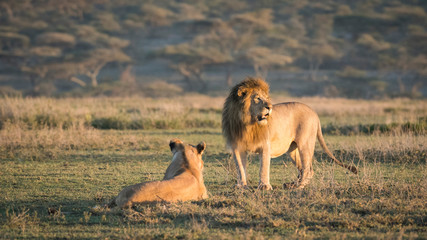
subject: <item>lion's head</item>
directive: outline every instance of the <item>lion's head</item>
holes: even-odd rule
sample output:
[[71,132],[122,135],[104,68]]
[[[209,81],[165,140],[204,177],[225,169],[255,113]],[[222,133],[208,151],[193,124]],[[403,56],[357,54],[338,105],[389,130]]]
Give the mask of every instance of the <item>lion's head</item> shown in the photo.
[[269,96],[269,87],[267,83],[261,79],[248,77],[243,81],[232,88],[229,95],[225,101],[222,116],[222,127],[223,133],[229,144],[235,144],[240,142],[251,143],[249,144],[257,143],[265,137],[268,123],[272,108],[271,100]]
[[181,174],[183,172],[188,170],[197,178],[201,177],[202,172],[204,164],[202,157],[203,152],[206,148],[206,144],[203,142],[201,142],[196,146],[185,144],[179,139],[172,139],[169,144],[171,151],[173,155],[172,161],[165,173],[164,180],[170,179],[176,176]]

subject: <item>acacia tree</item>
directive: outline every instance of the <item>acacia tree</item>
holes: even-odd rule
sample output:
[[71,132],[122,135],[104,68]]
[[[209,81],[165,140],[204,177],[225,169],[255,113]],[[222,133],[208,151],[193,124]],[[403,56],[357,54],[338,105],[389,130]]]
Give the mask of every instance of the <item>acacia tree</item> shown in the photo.
[[294,60],[289,56],[278,53],[273,50],[269,48],[263,47],[254,47],[248,50],[244,57],[245,57],[246,61],[249,61],[252,65],[257,76],[261,77],[266,78],[268,73],[269,68],[276,66],[283,66],[292,62]]
[[214,47],[206,47],[200,44],[200,39],[196,39],[192,44],[186,43],[168,46],[157,52],[157,56],[164,58],[169,60],[171,68],[175,69],[183,76],[189,90],[206,91],[207,84],[204,80],[202,75],[206,65],[223,63],[230,61],[229,57],[223,54]]
[[101,49],[96,49],[90,52],[88,57],[85,60],[75,63],[77,67],[77,73],[87,76],[90,80],[90,84],[93,88],[98,86],[98,81],[97,77],[104,66],[108,63],[112,62],[127,63],[131,61],[130,57],[125,54],[119,49],[109,49],[103,48]]
[[[51,32],[41,34],[37,36],[35,41],[38,46],[31,47],[25,53],[26,59],[21,70],[29,75],[32,84],[33,92],[37,92],[37,85],[44,81],[63,80],[71,81],[83,87],[89,86],[94,87],[98,87],[98,76],[102,68],[107,64],[112,62],[127,63],[131,61],[130,57],[121,51],[121,48],[126,46],[129,42],[97,32],[93,27],[87,26],[81,26],[77,31],[77,38],[70,34]],[[93,49],[83,52],[75,48],[76,42],[84,43]],[[85,75],[89,80],[89,85],[85,80],[80,78]],[[63,52],[67,52],[66,57]]]
[[[63,33],[53,32],[47,32],[38,35],[34,41],[34,45],[29,45],[25,48],[20,48],[20,61],[15,62],[15,63],[23,73],[29,76],[31,87],[31,94],[40,94],[40,84],[44,83],[44,85],[51,85],[51,81],[56,78],[51,78],[52,74],[50,74],[52,66],[54,69],[61,61],[64,50],[71,48],[75,45],[75,39],[72,35]],[[70,72],[63,70],[58,73],[63,74]]]
[[308,65],[309,76],[311,80],[315,81],[319,70],[324,61],[330,59],[335,59],[341,56],[340,54],[334,47],[331,43],[334,39],[331,34],[333,26],[333,19],[331,15],[327,14],[314,14],[305,18],[305,24],[306,34],[302,40],[305,44],[304,50],[306,58]]
[[204,68],[208,65],[221,65],[226,67],[226,82],[228,86],[232,85],[232,81],[231,74],[235,65],[239,64],[248,64],[252,66],[256,74],[264,77],[267,75],[268,69],[274,66],[282,66],[292,62],[292,58],[276,50],[272,50],[266,47],[257,46],[260,36],[266,35],[266,33],[274,28],[272,10],[270,9],[262,9],[258,11],[232,15],[229,21],[217,20],[211,21],[211,28],[208,33],[202,34],[197,36],[190,42],[181,44],[168,46],[161,51],[158,55],[168,59],[172,62],[171,67],[175,69],[182,75],[189,86],[196,82],[200,83],[204,89],[206,84],[202,76]]
[[427,73],[427,57],[425,54],[421,53],[416,56],[411,55],[406,47],[399,46],[388,51],[384,52],[380,55],[380,69],[388,71],[392,71],[396,77],[399,89],[398,95],[405,96],[413,97],[417,97],[420,95],[419,88],[424,84]]
[[208,49],[212,52],[214,48],[217,56],[215,61],[211,62],[210,64],[222,65],[226,67],[226,84],[231,87],[232,83],[232,72],[234,67],[240,59],[241,60],[248,48],[256,43],[256,37],[251,29],[241,32],[233,27],[233,22],[225,22],[221,20],[216,20],[213,24],[213,26],[209,33],[198,36],[194,39],[193,43],[201,48]]
[[40,85],[43,83],[50,83],[55,80],[69,80],[79,84],[79,85],[83,86],[87,85],[84,82],[74,76],[77,71],[77,67],[75,63],[55,62],[46,62],[46,59],[45,62],[41,62],[37,65],[29,66],[24,66],[20,69],[24,72],[28,74],[32,83],[32,94],[40,94]]
[[[126,63],[132,61],[129,57],[121,51],[116,49],[95,49],[85,58],[81,61],[77,61],[73,60],[69,61],[62,61],[58,62],[43,60],[36,65],[30,67],[28,66],[21,67],[23,71],[29,73],[33,82],[35,88],[39,82],[43,80],[48,81],[58,79],[69,80],[83,87],[89,85],[94,88],[98,86],[98,81],[97,77],[100,71],[107,63],[114,62],[119,62]],[[80,75],[88,77],[90,85],[83,80],[79,78]]]
[[[98,78],[100,71],[110,62],[127,63],[132,60],[122,50],[129,45],[129,41],[114,36],[121,28],[114,15],[104,11],[93,11],[96,3],[87,0],[65,1],[48,0],[44,1],[35,1],[23,0],[4,2],[0,3],[0,13],[0,20],[7,22],[8,26],[0,34],[0,59],[8,64],[11,68],[28,76],[30,81],[32,92],[36,94],[41,85],[52,85],[53,81],[59,80],[72,81],[81,86],[98,86]],[[109,3],[104,3],[106,8],[110,7]],[[89,13],[93,17],[86,19]]]
[[320,68],[320,67],[325,60],[338,58],[340,55],[334,48],[333,46],[326,42],[322,41],[311,41],[311,44],[308,46],[307,51],[307,58],[309,65],[309,69],[308,67],[310,79],[314,81],[317,79],[317,75]]
[[267,61],[261,61],[256,53],[256,49],[252,51],[253,55],[248,55],[247,51],[256,46],[259,36],[263,34],[274,26],[273,22],[272,9],[261,9],[261,10],[239,14],[235,14],[231,16],[230,20],[226,21],[220,20],[214,20],[212,26],[213,26],[208,33],[198,36],[193,40],[192,45],[198,46],[201,49],[209,49],[210,54],[214,52],[215,60],[206,61],[206,65],[211,64],[222,65],[226,67],[226,84],[230,87],[232,84],[232,73],[235,66],[241,62],[250,59],[251,63],[255,63],[255,65],[260,67],[255,67],[257,74],[262,66],[265,70]]

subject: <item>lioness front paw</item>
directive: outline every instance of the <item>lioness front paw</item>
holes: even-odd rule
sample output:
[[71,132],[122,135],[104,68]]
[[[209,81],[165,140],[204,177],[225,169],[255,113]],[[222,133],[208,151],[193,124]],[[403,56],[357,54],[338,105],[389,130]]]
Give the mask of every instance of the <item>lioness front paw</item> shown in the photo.
[[260,183],[258,187],[258,189],[263,190],[271,190],[273,189],[271,185],[270,184]]

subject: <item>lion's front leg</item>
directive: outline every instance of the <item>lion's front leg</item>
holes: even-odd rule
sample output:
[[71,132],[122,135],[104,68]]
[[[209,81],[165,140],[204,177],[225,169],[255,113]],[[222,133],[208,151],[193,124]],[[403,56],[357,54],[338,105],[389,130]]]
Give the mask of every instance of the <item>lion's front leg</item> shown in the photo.
[[246,152],[240,152],[240,151],[236,149],[234,150],[233,151],[233,158],[235,162],[238,176],[237,183],[237,187],[246,187],[247,185],[246,167],[247,161],[247,156]]
[[260,154],[260,180],[259,184],[258,189],[267,190],[272,190],[272,186],[271,186],[269,181],[270,179],[269,175],[270,173],[270,160],[271,162],[270,147],[268,143],[262,150]]

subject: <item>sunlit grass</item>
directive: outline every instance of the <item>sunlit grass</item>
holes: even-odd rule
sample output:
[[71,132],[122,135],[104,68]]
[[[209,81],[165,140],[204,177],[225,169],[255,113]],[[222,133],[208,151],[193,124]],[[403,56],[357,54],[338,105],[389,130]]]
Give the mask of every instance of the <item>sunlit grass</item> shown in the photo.
[[[219,128],[221,123],[221,111],[224,97],[211,97],[195,95],[187,95],[179,98],[167,99],[133,98],[86,98],[82,99],[16,98],[0,98],[0,128],[7,129],[11,124],[30,129],[55,128],[72,128],[91,127],[99,129],[117,129],[121,130],[132,129],[177,129],[200,128]],[[273,102],[292,101],[300,101],[310,106],[319,114],[322,124],[327,132],[342,132],[343,134],[363,132],[371,132],[376,130],[391,131],[402,128],[411,129],[419,129],[423,131],[427,128],[426,124],[427,105],[425,100],[398,99],[386,101],[375,101],[317,98],[306,98],[292,99],[278,96],[273,98]]]
[[[315,175],[309,186],[302,190],[282,190],[282,184],[296,179],[298,173],[286,155],[272,160],[271,180],[274,190],[270,192],[257,191],[259,163],[257,156],[250,156],[248,173],[250,190],[235,190],[236,175],[233,162],[227,150],[219,126],[199,128],[132,130],[101,130],[85,123],[86,115],[108,117],[120,113],[119,109],[131,107],[138,109],[148,118],[156,118],[157,112],[149,112],[147,106],[157,105],[171,119],[181,116],[182,109],[215,120],[220,117],[220,104],[201,97],[195,106],[185,101],[174,106],[180,111],[166,107],[173,100],[124,99],[2,99],[2,128],[0,132],[0,233],[1,238],[203,238],[207,239],[254,238],[400,238],[426,238],[427,205],[425,199],[427,191],[426,146],[427,139],[424,132],[419,133],[400,131],[380,133],[345,135],[325,134],[325,140],[328,146],[341,161],[348,163],[353,162],[360,170],[357,176],[334,164],[325,156],[317,144],[314,166]],[[170,204],[162,203],[138,206],[134,210],[114,212],[93,211],[93,206],[105,204],[125,186],[141,182],[161,179],[171,157],[168,141],[176,136],[188,143],[207,142],[205,157],[205,183],[211,197],[205,201]],[[55,115],[70,114],[76,121],[68,127],[46,126],[29,127],[22,119],[38,112],[34,108]],[[346,113],[333,124],[344,124],[352,117],[351,113]],[[366,113],[366,118],[374,119],[385,113]],[[320,111],[321,115],[334,118],[333,108],[328,113]],[[337,117],[344,106],[340,103],[336,111]],[[397,103],[392,101],[380,104],[387,106]],[[416,119],[427,112],[414,113]],[[360,116],[365,113],[356,111],[355,115]],[[68,110],[64,109],[69,106],[76,106]]]

